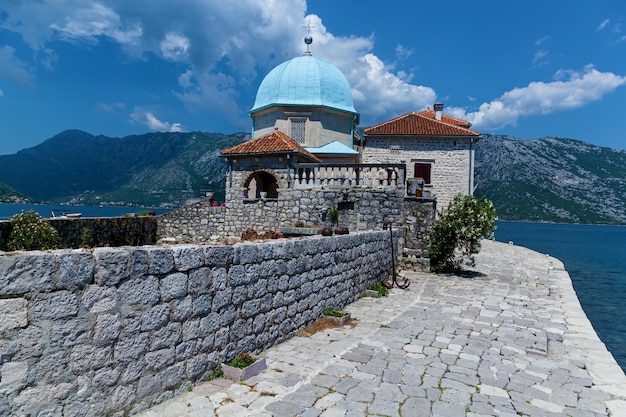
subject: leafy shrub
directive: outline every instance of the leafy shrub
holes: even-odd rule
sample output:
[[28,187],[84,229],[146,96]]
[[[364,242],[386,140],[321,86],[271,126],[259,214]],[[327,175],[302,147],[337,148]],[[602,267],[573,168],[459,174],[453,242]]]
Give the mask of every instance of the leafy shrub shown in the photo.
[[495,228],[496,212],[492,202],[483,197],[479,199],[472,196],[458,194],[450,203],[448,207],[433,224],[432,231],[429,236],[430,240],[430,245],[426,252],[426,256],[430,258],[432,272],[450,272],[457,273],[462,271],[462,265],[475,266],[475,261],[473,255],[479,252],[482,238],[491,236]]
[[33,211],[27,211],[13,216],[9,221],[12,227],[8,239],[7,245],[9,250],[22,250],[53,249],[59,246],[60,238],[57,230],[46,221],[38,214]]

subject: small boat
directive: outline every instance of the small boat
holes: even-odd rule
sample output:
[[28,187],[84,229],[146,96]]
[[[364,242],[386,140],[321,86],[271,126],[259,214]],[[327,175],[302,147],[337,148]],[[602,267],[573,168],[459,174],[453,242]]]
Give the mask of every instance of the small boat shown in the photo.
[[60,209],[55,209],[51,211],[52,217],[53,218],[80,218],[82,214],[83,213],[73,213],[68,210]]

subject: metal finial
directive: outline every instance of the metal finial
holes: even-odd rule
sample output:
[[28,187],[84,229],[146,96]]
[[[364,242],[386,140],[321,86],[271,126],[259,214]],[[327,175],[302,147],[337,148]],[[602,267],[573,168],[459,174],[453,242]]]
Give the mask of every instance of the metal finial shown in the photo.
[[304,41],[307,46],[304,55],[310,56],[311,54],[310,50],[309,48],[313,41],[313,39],[310,34],[312,28],[316,27],[315,26],[311,26],[309,20],[309,22],[304,28],[308,30],[307,35],[304,39]]

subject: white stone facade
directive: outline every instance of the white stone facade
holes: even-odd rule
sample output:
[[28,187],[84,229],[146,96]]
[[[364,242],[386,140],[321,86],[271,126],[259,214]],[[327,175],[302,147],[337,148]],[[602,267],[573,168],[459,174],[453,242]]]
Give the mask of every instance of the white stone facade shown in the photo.
[[425,185],[424,190],[432,192],[432,196],[437,199],[437,203],[440,208],[445,208],[457,193],[473,194],[474,184],[473,173],[474,161],[473,138],[450,139],[444,138],[412,138],[385,137],[376,139],[368,138],[362,152],[363,163],[406,163],[407,179],[416,178],[415,169],[415,163],[431,164],[431,183]]

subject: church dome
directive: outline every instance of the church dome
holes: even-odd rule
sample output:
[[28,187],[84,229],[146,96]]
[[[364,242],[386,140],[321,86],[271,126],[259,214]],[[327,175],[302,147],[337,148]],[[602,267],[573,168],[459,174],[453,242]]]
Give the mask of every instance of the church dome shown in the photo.
[[310,55],[304,55],[285,62],[274,68],[263,80],[257,92],[256,99],[251,113],[273,106],[320,106],[354,114],[357,113],[354,107],[350,86],[344,74],[336,67],[330,63],[316,58]]

